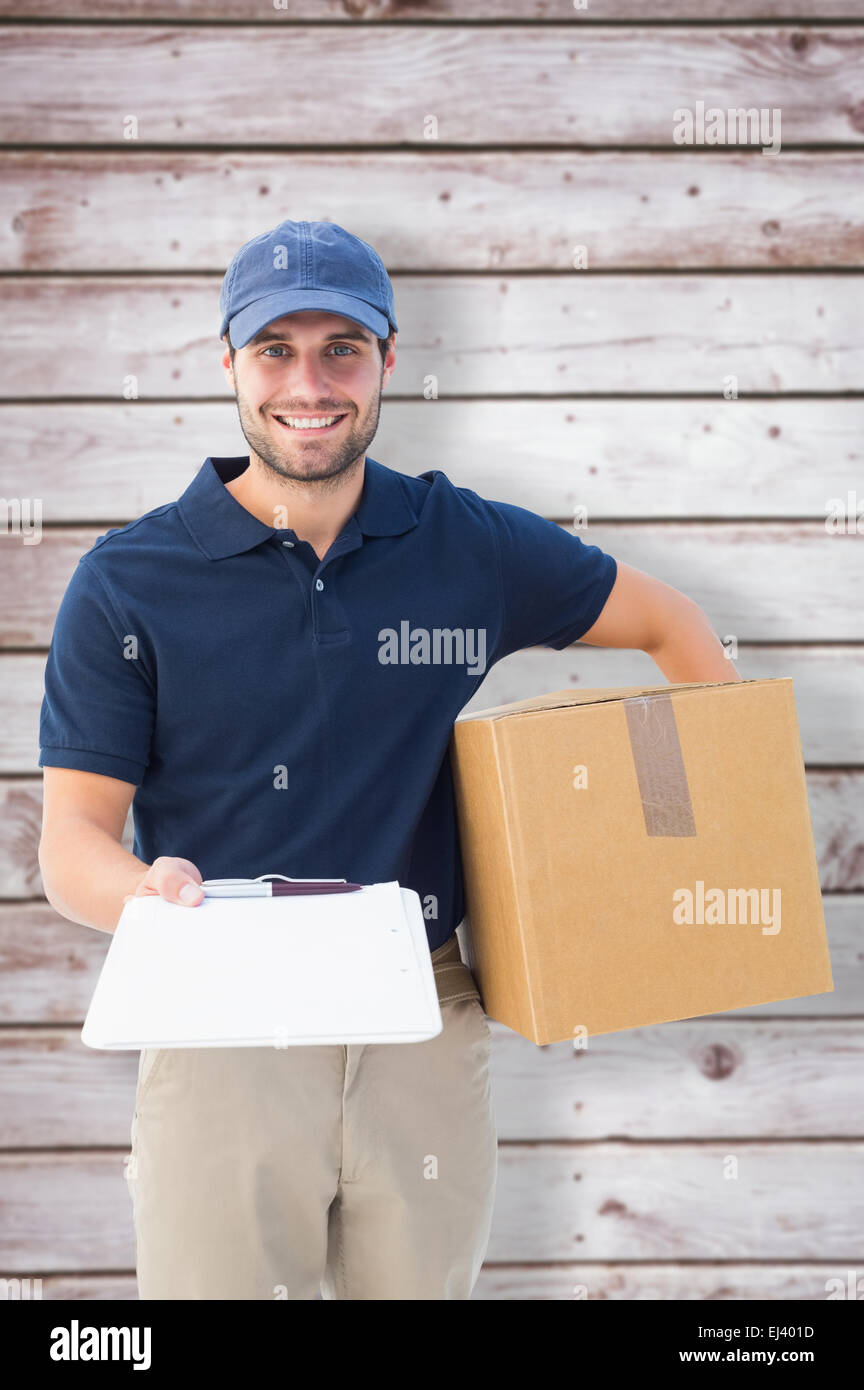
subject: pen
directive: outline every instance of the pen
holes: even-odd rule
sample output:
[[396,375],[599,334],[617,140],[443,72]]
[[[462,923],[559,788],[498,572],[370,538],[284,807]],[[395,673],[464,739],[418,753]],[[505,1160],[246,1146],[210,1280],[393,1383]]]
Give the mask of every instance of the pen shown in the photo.
[[340,879],[294,879],[281,876],[284,881],[274,882],[255,880],[206,880],[200,885],[206,897],[274,897],[358,891],[364,885]]

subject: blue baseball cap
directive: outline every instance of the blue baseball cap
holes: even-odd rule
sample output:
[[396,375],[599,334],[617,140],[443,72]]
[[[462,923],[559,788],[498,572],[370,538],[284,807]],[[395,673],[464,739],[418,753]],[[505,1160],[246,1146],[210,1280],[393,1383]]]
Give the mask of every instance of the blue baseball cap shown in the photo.
[[233,348],[242,348],[269,322],[296,311],[318,309],[350,318],[383,339],[397,330],[392,285],[382,261],[371,246],[335,223],[287,220],[243,245],[232,259],[224,277],[220,295],[221,322],[220,339],[227,331]]

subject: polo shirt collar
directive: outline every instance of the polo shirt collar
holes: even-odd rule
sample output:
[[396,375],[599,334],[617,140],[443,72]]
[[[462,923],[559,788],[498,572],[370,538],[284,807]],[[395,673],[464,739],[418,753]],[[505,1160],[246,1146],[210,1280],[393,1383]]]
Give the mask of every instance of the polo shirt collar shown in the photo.
[[[178,501],[180,515],[197,545],[209,559],[217,560],[248,551],[276,534],[276,528],[266,525],[239,503],[224,485],[240,474],[249,463],[248,455],[228,458],[208,457]],[[370,536],[389,536],[401,534],[417,525],[418,519],[399,474],[366,456],[365,460],[364,483],[359,505],[346,526]]]

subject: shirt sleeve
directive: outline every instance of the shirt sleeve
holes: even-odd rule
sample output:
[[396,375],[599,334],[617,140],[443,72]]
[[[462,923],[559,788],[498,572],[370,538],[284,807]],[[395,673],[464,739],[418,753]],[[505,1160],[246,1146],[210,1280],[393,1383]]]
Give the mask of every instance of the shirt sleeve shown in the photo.
[[503,614],[501,634],[493,661],[531,645],[544,645],[560,650],[579,639],[598,619],[617,577],[617,561],[598,546],[586,544],[576,534],[519,506],[501,502],[488,502],[489,516],[495,538],[499,564]]
[[41,709],[39,766],[64,767],[108,775],[137,785],[143,780],[148,762],[155,715],[155,698],[151,674],[145,670],[138,637],[118,612],[98,571],[82,556],[69,583],[58,612],[45,669],[44,696]]

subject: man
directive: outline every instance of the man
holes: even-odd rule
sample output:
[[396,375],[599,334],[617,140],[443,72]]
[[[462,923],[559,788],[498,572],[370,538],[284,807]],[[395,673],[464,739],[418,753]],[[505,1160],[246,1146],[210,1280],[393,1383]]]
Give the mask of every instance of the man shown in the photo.
[[[489,1028],[455,934],[465,909],[447,748],[453,723],[494,662],[523,646],[586,643],[645,649],[670,681],[737,679],[706,617],[687,597],[522,508],[481,498],[434,468],[418,477],[386,468],[365,454],[377,430],[382,390],[394,372],[396,324],[391,280],[374,249],[334,224],[286,221],[241,248],[226,273],[221,295],[224,372],[235,396],[249,457],[207,460],[180,498],[100,537],[78,564],[58,614],[47,666],[40,736],[45,801],[40,860],[48,901],[68,919],[111,932],[128,896],[154,894],[193,908],[202,902],[201,878],[276,874],[401,882],[421,895],[441,1006],[443,1031],[427,1042],[403,1045],[143,1050],[140,1062],[130,1168],[140,1297],[173,1299],[333,1298],[364,1299],[468,1299],[490,1236],[497,1144],[489,1085]],[[134,795],[134,853],[120,845],[126,814]]]

